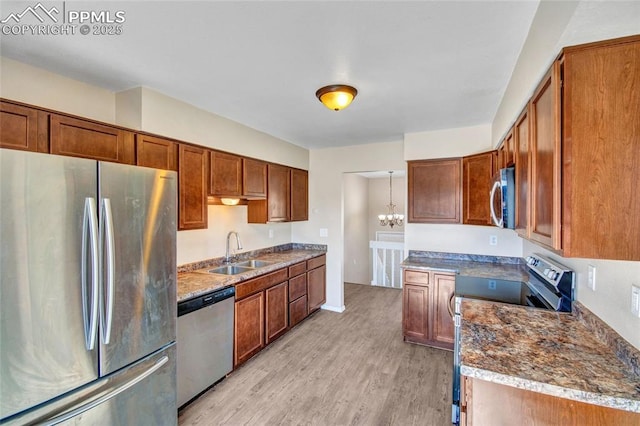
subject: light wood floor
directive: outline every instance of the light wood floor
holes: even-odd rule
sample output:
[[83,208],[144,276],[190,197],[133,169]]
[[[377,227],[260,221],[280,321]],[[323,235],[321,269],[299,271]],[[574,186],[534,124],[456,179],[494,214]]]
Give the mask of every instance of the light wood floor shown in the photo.
[[179,413],[179,425],[435,425],[439,426],[450,425],[452,352],[403,343],[401,328],[401,290],[345,283],[345,304],[347,308],[342,314],[326,311],[318,312],[290,331]]

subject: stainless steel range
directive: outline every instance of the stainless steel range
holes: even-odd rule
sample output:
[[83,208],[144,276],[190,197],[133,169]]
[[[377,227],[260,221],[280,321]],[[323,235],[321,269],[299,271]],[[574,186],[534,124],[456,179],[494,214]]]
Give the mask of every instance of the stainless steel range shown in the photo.
[[565,266],[541,255],[535,254],[526,258],[527,272],[527,282],[505,280],[482,277],[456,276],[454,315],[454,360],[453,385],[452,424],[459,424],[460,378],[460,346],[461,304],[462,298],[490,301],[525,306],[533,308],[552,310],[560,312],[571,312],[572,303],[574,295],[575,277],[574,272]]

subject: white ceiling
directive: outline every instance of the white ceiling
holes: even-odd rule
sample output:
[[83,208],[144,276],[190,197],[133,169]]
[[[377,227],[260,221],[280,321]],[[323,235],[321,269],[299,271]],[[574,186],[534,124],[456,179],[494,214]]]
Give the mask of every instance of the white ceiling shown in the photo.
[[[66,10],[124,10],[127,19],[119,36],[1,36],[0,47],[2,55],[114,91],[145,86],[301,146],[315,148],[401,140],[404,133],[491,123],[536,11],[539,1],[461,1],[295,2],[177,2],[65,2]],[[314,96],[319,87],[334,83],[348,83],[360,91],[352,106],[338,113],[324,108]],[[2,2],[0,13],[3,18],[35,2]],[[47,6],[63,2],[45,2]]]

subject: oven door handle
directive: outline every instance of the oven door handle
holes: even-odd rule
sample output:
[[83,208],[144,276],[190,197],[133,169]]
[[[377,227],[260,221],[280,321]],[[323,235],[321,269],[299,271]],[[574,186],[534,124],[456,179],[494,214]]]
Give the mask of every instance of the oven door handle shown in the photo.
[[449,299],[447,306],[449,314],[453,319],[454,315],[453,304],[454,302],[455,292],[452,292],[452,293]]

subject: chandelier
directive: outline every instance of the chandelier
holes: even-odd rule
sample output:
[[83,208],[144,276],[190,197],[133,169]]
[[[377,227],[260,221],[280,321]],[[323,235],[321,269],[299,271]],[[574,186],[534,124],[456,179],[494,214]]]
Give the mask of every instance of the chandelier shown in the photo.
[[395,213],[395,209],[396,205],[392,202],[392,177],[393,171],[389,171],[389,204],[387,205],[388,213],[377,215],[381,226],[390,226],[391,229],[395,226],[403,226],[404,215]]

